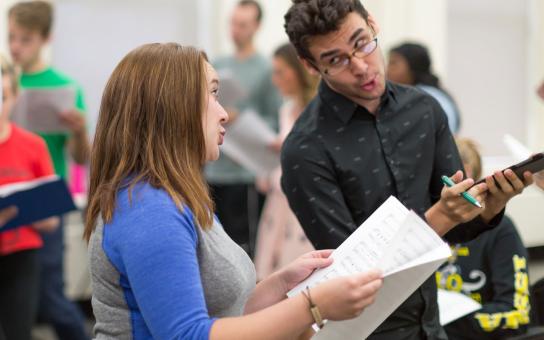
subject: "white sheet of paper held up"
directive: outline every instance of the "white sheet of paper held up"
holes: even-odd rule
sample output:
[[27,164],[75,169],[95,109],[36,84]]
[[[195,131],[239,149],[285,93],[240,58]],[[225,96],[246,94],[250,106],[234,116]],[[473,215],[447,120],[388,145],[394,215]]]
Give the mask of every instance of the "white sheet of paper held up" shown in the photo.
[[438,293],[437,298],[439,310],[440,324],[445,325],[482,308],[482,305],[462,293],[438,289]]
[[451,254],[449,246],[415,213],[407,209],[395,198],[391,196],[338,248],[331,255],[335,260],[330,267],[317,271],[287,294],[292,297],[308,286],[314,286],[322,282],[339,276],[368,271],[373,268],[379,268],[384,274],[384,284],[380,290],[374,303],[365,309],[359,317],[344,321],[330,321],[313,337],[318,340],[339,339],[363,339],[367,337],[447,259]]
[[266,175],[280,165],[279,154],[269,146],[277,137],[276,133],[272,130],[256,112],[249,110],[240,114],[232,124],[228,125],[226,135],[221,149],[231,158],[256,175]]
[[22,90],[11,114],[11,118],[13,122],[25,129],[34,132],[44,132],[48,133],[61,132],[69,132],[70,130],[68,126],[62,123],[60,113],[75,108],[75,89],[71,87],[59,87],[55,88],[26,89]]
[[507,148],[510,154],[515,160],[516,162],[520,162],[525,160],[531,156],[534,153],[522,143],[510,134],[505,134],[503,137],[503,142]]

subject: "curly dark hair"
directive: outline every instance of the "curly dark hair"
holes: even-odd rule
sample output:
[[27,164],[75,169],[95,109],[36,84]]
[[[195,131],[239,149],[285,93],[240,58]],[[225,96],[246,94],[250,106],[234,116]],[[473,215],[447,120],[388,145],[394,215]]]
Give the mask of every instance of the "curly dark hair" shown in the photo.
[[368,22],[368,13],[359,0],[294,0],[292,5],[284,17],[285,21],[284,28],[291,42],[295,47],[300,57],[310,60],[314,59],[309,51],[308,43],[308,39],[313,36],[324,35],[338,30],[341,24],[349,13],[354,12],[360,14],[363,19]]

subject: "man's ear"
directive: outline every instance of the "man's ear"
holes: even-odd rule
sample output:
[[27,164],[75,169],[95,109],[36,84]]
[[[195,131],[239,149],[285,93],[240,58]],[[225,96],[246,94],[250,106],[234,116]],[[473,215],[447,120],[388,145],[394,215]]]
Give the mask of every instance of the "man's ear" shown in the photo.
[[367,23],[373,30],[375,34],[375,35],[379,34],[380,29],[378,24],[374,17],[370,14],[369,14],[367,19]]
[[299,56],[298,59],[302,65],[303,65],[307,72],[313,76],[318,76],[321,74],[319,70],[315,67],[313,63],[310,62],[306,59]]

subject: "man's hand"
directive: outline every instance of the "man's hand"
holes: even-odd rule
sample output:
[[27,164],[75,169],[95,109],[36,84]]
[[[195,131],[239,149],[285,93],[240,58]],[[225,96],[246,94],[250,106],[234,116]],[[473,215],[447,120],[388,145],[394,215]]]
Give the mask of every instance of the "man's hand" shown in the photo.
[[77,164],[85,164],[88,160],[90,153],[90,144],[88,139],[86,130],[85,119],[82,113],[75,109],[66,111],[59,114],[63,123],[69,127],[72,132],[72,135],[68,142],[68,148],[71,156]]
[[4,208],[0,209],[0,228],[1,228],[5,225],[11,220],[16,217],[18,213],[18,209],[14,206]]
[[433,205],[425,214],[428,223],[435,231],[438,235],[442,236],[458,224],[470,221],[481,213],[482,209],[473,205],[462,197],[460,194],[466,191],[480,202],[483,207],[485,207],[485,201],[486,197],[487,185],[483,183],[473,187],[474,180],[470,178],[463,180],[463,171],[457,171],[451,178],[455,185],[449,188],[445,185],[442,191],[440,200]]
[[69,127],[73,134],[77,135],[78,134],[84,134],[86,131],[85,119],[82,113],[76,109],[72,109],[67,111],[59,113],[59,115],[62,123]]
[[525,172],[523,181],[510,169],[503,171],[497,171],[491,176],[487,176],[485,182],[488,188],[488,192],[489,194],[486,201],[486,207],[482,213],[482,217],[485,222],[488,222],[504,208],[509,200],[515,196],[521,194],[525,188],[533,183],[533,175],[529,172]]

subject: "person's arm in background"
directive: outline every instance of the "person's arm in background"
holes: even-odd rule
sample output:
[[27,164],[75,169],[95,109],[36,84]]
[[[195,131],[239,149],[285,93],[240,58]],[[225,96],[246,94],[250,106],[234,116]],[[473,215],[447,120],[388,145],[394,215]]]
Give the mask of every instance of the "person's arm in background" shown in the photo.
[[479,339],[497,339],[525,333],[530,320],[529,283],[527,263],[527,252],[512,222],[506,216],[501,225],[496,229],[492,244],[488,245],[489,251],[486,255],[489,271],[485,273],[493,295],[489,300],[483,301],[481,309],[456,321],[450,325],[446,326],[446,332],[450,327],[462,331],[468,338]]
[[88,161],[90,153],[90,144],[86,128],[85,111],[85,104],[82,90],[78,86],[76,94],[76,102],[75,109],[69,110],[60,114],[62,120],[70,129],[72,133],[68,141],[68,149],[71,156],[77,164],[84,164]]

